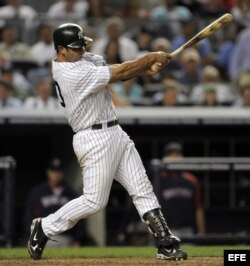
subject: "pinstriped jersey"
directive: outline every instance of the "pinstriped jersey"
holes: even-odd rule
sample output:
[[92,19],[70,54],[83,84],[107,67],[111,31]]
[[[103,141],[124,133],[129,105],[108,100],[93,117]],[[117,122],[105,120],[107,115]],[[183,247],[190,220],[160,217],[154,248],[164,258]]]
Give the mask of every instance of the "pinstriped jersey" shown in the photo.
[[73,62],[60,62],[52,61],[52,70],[53,78],[55,82],[58,96],[69,124],[75,132],[88,128],[95,124],[110,121],[115,119],[116,115],[112,100],[111,93],[108,88],[108,84],[110,79],[110,70],[101,56],[95,55],[91,53],[85,53],[81,61]]

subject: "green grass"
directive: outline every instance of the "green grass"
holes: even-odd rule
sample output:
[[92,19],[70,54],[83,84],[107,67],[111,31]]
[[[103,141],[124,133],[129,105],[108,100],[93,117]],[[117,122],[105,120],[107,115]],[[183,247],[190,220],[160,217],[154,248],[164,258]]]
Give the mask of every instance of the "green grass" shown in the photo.
[[[154,257],[156,249],[152,247],[83,247],[79,248],[46,248],[44,252],[44,257],[51,258],[91,258],[95,257],[110,258],[135,257]],[[250,249],[250,246],[183,246],[183,249],[187,252],[189,256],[209,257],[218,256],[223,256],[224,249]],[[0,259],[20,259],[29,258],[26,248],[0,248]]]

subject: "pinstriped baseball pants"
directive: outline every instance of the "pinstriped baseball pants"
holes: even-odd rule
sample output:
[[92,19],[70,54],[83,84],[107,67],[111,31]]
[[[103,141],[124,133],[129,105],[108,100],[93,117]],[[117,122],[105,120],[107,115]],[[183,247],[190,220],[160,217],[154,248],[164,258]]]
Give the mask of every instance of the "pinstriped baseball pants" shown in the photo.
[[157,199],[155,195],[151,184],[147,176],[140,157],[133,143],[125,132],[124,132],[119,125],[99,130],[84,130],[75,134],[73,141],[73,147],[79,163],[82,169],[83,179],[83,195],[69,202],[56,212],[42,219],[42,226],[45,233],[48,237],[61,233],[71,228],[81,219],[85,218],[94,213],[104,208],[108,201],[113,179],[117,180],[128,192],[132,199],[138,212],[141,217],[148,211],[160,207]]

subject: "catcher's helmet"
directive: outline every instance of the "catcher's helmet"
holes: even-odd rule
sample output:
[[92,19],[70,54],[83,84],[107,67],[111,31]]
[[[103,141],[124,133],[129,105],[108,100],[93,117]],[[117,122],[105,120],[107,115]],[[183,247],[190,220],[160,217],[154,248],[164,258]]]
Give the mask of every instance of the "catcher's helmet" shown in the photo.
[[92,42],[92,39],[88,37],[84,36],[82,27],[76,24],[70,23],[66,23],[61,25],[53,32],[53,37],[55,49],[57,49],[59,45],[60,46],[78,49],[84,47],[91,42]]

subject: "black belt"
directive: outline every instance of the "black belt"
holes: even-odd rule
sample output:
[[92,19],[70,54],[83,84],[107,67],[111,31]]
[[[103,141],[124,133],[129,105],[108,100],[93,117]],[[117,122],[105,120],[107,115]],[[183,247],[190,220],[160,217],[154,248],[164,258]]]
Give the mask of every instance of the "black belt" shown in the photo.
[[[118,125],[118,120],[116,119],[108,122],[107,123],[107,127],[111,127],[117,125]],[[97,124],[95,124],[92,126],[92,130],[96,130],[101,129],[105,126],[101,123]]]

